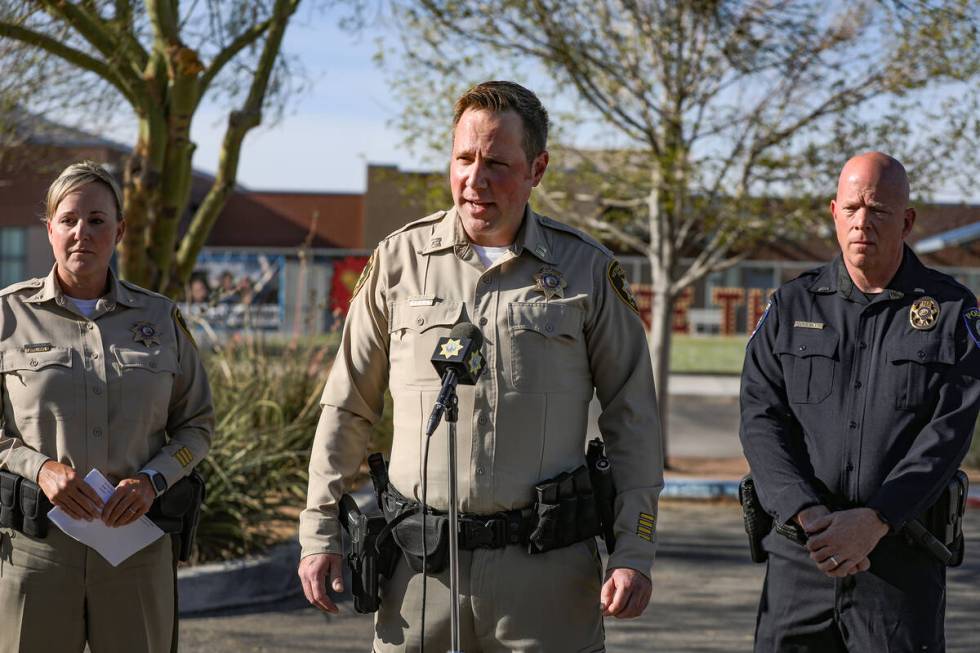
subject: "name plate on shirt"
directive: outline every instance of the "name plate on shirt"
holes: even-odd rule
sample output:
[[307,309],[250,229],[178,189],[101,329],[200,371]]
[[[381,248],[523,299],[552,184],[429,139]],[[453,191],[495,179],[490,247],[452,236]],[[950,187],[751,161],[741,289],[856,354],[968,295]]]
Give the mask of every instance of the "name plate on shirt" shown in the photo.
[[815,329],[820,330],[824,329],[824,323],[816,322],[804,321],[800,321],[798,320],[794,322],[794,328],[800,328]]
[[437,300],[437,297],[433,296],[431,297],[415,297],[409,298],[408,303],[411,306],[431,306],[435,304]]

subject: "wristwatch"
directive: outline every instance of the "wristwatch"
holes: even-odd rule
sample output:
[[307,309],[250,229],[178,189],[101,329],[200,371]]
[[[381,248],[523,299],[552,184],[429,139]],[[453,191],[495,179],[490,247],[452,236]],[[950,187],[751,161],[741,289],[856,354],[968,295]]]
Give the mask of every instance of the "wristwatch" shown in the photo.
[[142,472],[148,476],[155,491],[155,496],[159,497],[167,489],[168,484],[164,476],[158,472],[149,470],[146,470]]

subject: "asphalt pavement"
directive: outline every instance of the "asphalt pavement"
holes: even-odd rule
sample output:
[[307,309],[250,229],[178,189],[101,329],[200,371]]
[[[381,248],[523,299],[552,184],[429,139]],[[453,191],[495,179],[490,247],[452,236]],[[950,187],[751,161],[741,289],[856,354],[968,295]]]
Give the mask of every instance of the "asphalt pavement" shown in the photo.
[[[654,594],[650,607],[639,619],[624,621],[613,619],[606,620],[608,653],[664,652],[671,653],[725,653],[751,650],[756,609],[765,566],[750,563],[739,509],[734,503],[666,502],[661,506],[660,527],[661,543],[654,575]],[[277,653],[282,652],[365,653],[371,649],[372,617],[353,613],[349,599],[341,603],[341,615],[330,618],[307,606],[302,596],[278,603],[236,612],[181,619],[181,651],[188,653]],[[976,619],[980,611],[980,509],[969,509],[966,516],[967,550],[964,566],[949,571],[947,633],[949,653],[976,652]]]

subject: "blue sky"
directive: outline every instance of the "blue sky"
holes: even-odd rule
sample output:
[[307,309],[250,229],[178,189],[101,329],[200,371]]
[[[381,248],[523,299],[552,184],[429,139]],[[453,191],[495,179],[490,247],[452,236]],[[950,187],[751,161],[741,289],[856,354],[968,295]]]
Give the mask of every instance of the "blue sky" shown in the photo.
[[[244,142],[238,177],[241,183],[252,189],[273,190],[360,191],[365,190],[367,162],[397,164],[404,168],[416,168],[424,165],[419,157],[412,157],[400,144],[401,134],[387,124],[399,109],[386,90],[384,74],[371,59],[376,49],[373,39],[380,33],[376,30],[357,36],[339,28],[337,14],[317,14],[301,8],[286,32],[285,51],[301,59],[309,81],[307,89],[293,98],[281,121],[274,125],[262,125],[248,134]],[[215,168],[227,114],[227,107],[201,106],[195,119],[192,136],[198,147],[195,157],[195,168],[211,171]]]

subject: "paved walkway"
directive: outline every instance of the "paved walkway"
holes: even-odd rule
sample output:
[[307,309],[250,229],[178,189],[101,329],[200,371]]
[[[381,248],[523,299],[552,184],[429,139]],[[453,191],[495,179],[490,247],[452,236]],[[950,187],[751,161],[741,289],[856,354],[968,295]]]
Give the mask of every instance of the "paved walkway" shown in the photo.
[[[710,653],[750,651],[757,602],[765,566],[749,563],[739,508],[731,503],[715,504],[668,502],[662,506],[660,523],[662,542],[654,577],[654,600],[645,615],[632,621],[607,620],[608,653],[632,653],[652,651],[672,653]],[[251,611],[182,620],[181,653],[282,653],[316,651],[326,653],[367,653],[372,634],[371,617],[353,614],[349,601],[343,604],[340,617],[327,617],[306,606],[302,597]],[[968,547],[964,567],[950,570],[947,619],[948,653],[976,652],[976,618],[980,611],[980,510],[972,509],[967,512]]]

